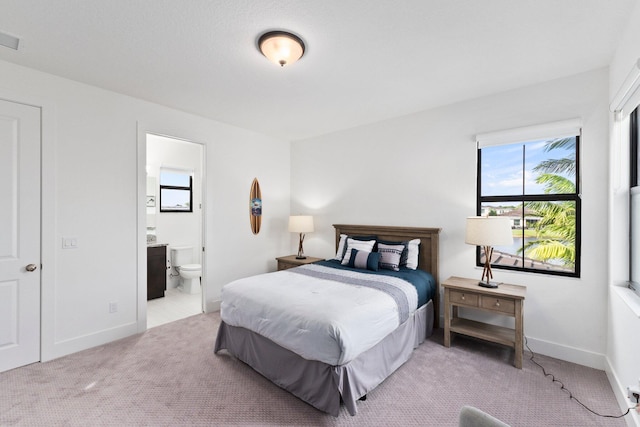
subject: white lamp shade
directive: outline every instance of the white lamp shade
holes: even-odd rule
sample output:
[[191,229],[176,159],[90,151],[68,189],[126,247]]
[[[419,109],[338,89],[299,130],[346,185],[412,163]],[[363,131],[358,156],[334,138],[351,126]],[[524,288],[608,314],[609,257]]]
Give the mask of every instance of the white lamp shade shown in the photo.
[[478,246],[502,246],[511,245],[513,242],[510,219],[506,217],[468,217],[466,223],[466,228],[465,243]]
[[297,216],[290,216],[289,221],[289,227],[288,225],[289,232],[303,233],[312,232],[314,231],[313,217],[308,215],[299,215]]

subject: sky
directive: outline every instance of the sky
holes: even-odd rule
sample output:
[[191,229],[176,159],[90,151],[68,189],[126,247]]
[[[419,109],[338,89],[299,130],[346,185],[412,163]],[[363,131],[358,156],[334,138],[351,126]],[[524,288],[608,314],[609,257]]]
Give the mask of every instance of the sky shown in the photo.
[[[190,198],[190,191],[186,190],[173,190],[165,189],[161,191],[161,202],[164,207],[175,207],[179,206],[184,207],[188,206]],[[179,186],[186,187],[190,186],[190,172],[173,172],[160,170],[160,185]]]
[[539,140],[523,143],[492,146],[482,148],[482,196],[503,195],[521,195],[523,179],[523,145],[525,154],[525,169],[524,173],[525,183],[525,194],[544,194],[544,187],[535,182],[538,173],[532,170],[543,160],[564,158],[572,154],[574,150],[555,149],[548,152],[544,151],[545,143],[549,140]]

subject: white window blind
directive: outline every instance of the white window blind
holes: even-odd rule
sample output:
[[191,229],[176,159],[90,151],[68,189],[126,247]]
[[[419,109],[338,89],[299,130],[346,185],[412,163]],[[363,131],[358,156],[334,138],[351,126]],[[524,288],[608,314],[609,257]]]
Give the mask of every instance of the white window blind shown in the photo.
[[580,132],[582,124],[580,119],[566,120],[531,126],[511,129],[476,135],[476,140],[479,148],[522,142],[526,142],[545,139],[570,137],[580,135]]
[[[640,285],[640,187],[633,187],[630,191],[630,197],[631,211],[634,215],[631,215],[630,228],[631,235],[630,244],[630,254],[631,252],[630,269],[630,280]],[[637,290],[640,291],[640,286]]]
[[610,111],[617,113],[616,116],[619,120],[629,115],[640,103],[640,59],[638,59],[619,88],[610,105]]

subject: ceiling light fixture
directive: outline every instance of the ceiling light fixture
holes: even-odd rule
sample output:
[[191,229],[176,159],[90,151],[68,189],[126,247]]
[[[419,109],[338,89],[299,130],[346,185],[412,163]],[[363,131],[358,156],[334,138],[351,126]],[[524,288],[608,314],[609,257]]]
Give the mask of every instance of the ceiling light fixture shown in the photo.
[[270,31],[260,36],[258,43],[258,48],[263,55],[271,61],[283,67],[292,64],[298,60],[304,55],[305,49],[305,45],[301,38],[289,32],[283,31]]

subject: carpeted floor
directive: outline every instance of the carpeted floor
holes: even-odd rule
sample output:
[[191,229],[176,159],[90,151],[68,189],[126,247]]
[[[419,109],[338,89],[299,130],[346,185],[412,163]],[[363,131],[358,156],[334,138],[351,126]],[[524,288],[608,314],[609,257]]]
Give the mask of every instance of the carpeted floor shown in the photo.
[[[456,426],[460,408],[464,405],[475,406],[514,426],[626,426],[624,419],[600,418],[585,410],[548,378],[529,359],[530,354],[526,352],[522,371],[512,367],[513,352],[504,347],[462,337],[455,337],[451,349],[443,348],[441,330],[416,350],[409,361],[359,403],[357,416],[351,418],[344,408],[338,418],[320,412],[281,389],[226,353],[213,355],[214,340],[220,320],[219,313],[195,316],[155,328],[141,334],[45,363],[38,363],[0,374],[0,425],[65,426],[176,426],[180,425],[351,426]],[[562,381],[575,396],[595,411],[606,414],[621,414],[604,372],[543,356],[536,356],[536,360]]]

